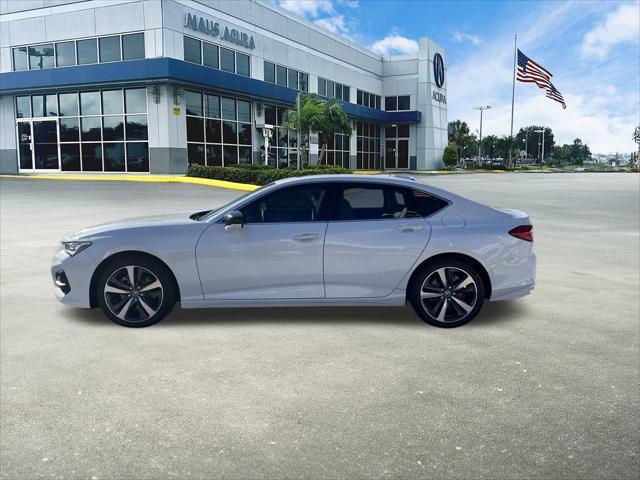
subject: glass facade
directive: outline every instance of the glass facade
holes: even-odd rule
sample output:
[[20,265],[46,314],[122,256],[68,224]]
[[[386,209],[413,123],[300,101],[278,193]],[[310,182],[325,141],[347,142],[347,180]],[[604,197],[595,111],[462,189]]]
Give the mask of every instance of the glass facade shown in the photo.
[[321,134],[319,136],[319,154],[325,144],[326,146],[324,157],[321,161],[319,158],[319,164],[341,166],[349,169],[350,163],[349,159],[350,141],[350,137],[341,133],[336,133],[332,138],[328,138]]
[[402,96],[395,96],[385,97],[385,111],[399,111],[410,110],[410,95],[404,95]]
[[306,92],[308,92],[309,75],[307,73],[292,69],[266,61],[264,61],[264,81],[271,83],[275,83],[279,85],[284,86]]
[[231,165],[252,163],[252,125],[251,104],[248,100],[198,91],[185,91],[187,134],[187,143],[188,165],[226,166]]
[[358,121],[356,126],[357,140],[357,155],[356,169],[381,169],[380,158],[380,126],[373,123]]
[[135,33],[131,34],[116,35],[78,40],[64,41],[53,43],[24,46],[12,48],[13,66],[14,71],[45,69],[49,68],[139,59],[145,58],[144,33]]
[[[149,172],[146,88],[128,88],[32,95],[16,97],[16,112],[18,120],[18,129],[20,169],[59,169],[66,171]],[[28,143],[35,146],[33,152]]]
[[271,140],[268,155],[268,164],[277,168],[296,167],[298,151],[297,134],[297,130],[288,130],[283,126],[287,108],[271,105],[265,105],[265,123],[274,126],[273,136]]
[[357,104],[371,108],[374,108],[380,110],[381,108],[381,96],[377,95],[364,91],[357,89]]
[[318,80],[318,94],[325,97],[333,98],[347,102],[351,101],[350,100],[350,87],[339,83],[334,82],[330,80],[319,77]]
[[184,58],[185,61],[245,76],[250,76],[250,56],[246,54],[187,36],[183,36]]

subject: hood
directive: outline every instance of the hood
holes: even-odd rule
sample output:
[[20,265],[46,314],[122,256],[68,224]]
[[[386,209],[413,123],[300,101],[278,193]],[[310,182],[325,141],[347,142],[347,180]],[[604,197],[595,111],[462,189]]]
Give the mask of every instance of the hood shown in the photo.
[[198,223],[189,217],[195,212],[189,211],[187,212],[131,218],[118,220],[111,222],[85,228],[64,237],[62,241],[83,240],[87,240],[117,231],[136,228],[145,228],[162,226],[191,225]]

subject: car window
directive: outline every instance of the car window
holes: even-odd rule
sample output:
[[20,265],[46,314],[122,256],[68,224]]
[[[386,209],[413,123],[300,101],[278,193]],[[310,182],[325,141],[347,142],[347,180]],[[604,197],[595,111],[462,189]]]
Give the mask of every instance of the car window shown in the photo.
[[421,216],[426,217],[430,216],[449,205],[449,202],[426,192],[418,190],[414,190],[412,191],[415,203],[416,209],[420,214]]
[[338,199],[336,220],[368,220],[391,219],[421,217],[416,208],[413,195],[409,189],[387,185],[350,185],[343,188]]
[[301,185],[293,187],[284,188],[260,198],[251,203],[242,209],[245,223],[263,223],[319,221],[325,219],[324,208],[327,198],[327,188],[323,185]]

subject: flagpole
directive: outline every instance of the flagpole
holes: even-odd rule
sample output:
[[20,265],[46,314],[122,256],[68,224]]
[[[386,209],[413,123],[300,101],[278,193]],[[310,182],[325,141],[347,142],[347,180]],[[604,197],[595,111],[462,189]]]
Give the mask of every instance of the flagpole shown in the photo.
[[515,35],[514,40],[514,55],[513,68],[512,91],[511,116],[510,137],[509,160],[509,166],[513,165],[512,164],[513,130],[514,109],[515,91],[516,70],[517,54],[517,35]]

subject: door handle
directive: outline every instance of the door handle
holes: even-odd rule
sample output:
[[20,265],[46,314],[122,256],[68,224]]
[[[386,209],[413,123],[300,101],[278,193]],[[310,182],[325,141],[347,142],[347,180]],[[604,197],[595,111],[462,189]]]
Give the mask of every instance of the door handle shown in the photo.
[[321,235],[312,233],[301,233],[303,234],[296,235],[292,237],[293,240],[298,241],[307,241],[316,240],[321,238]]
[[413,232],[421,230],[425,227],[422,226],[406,225],[399,225],[394,227],[395,230],[402,232]]

